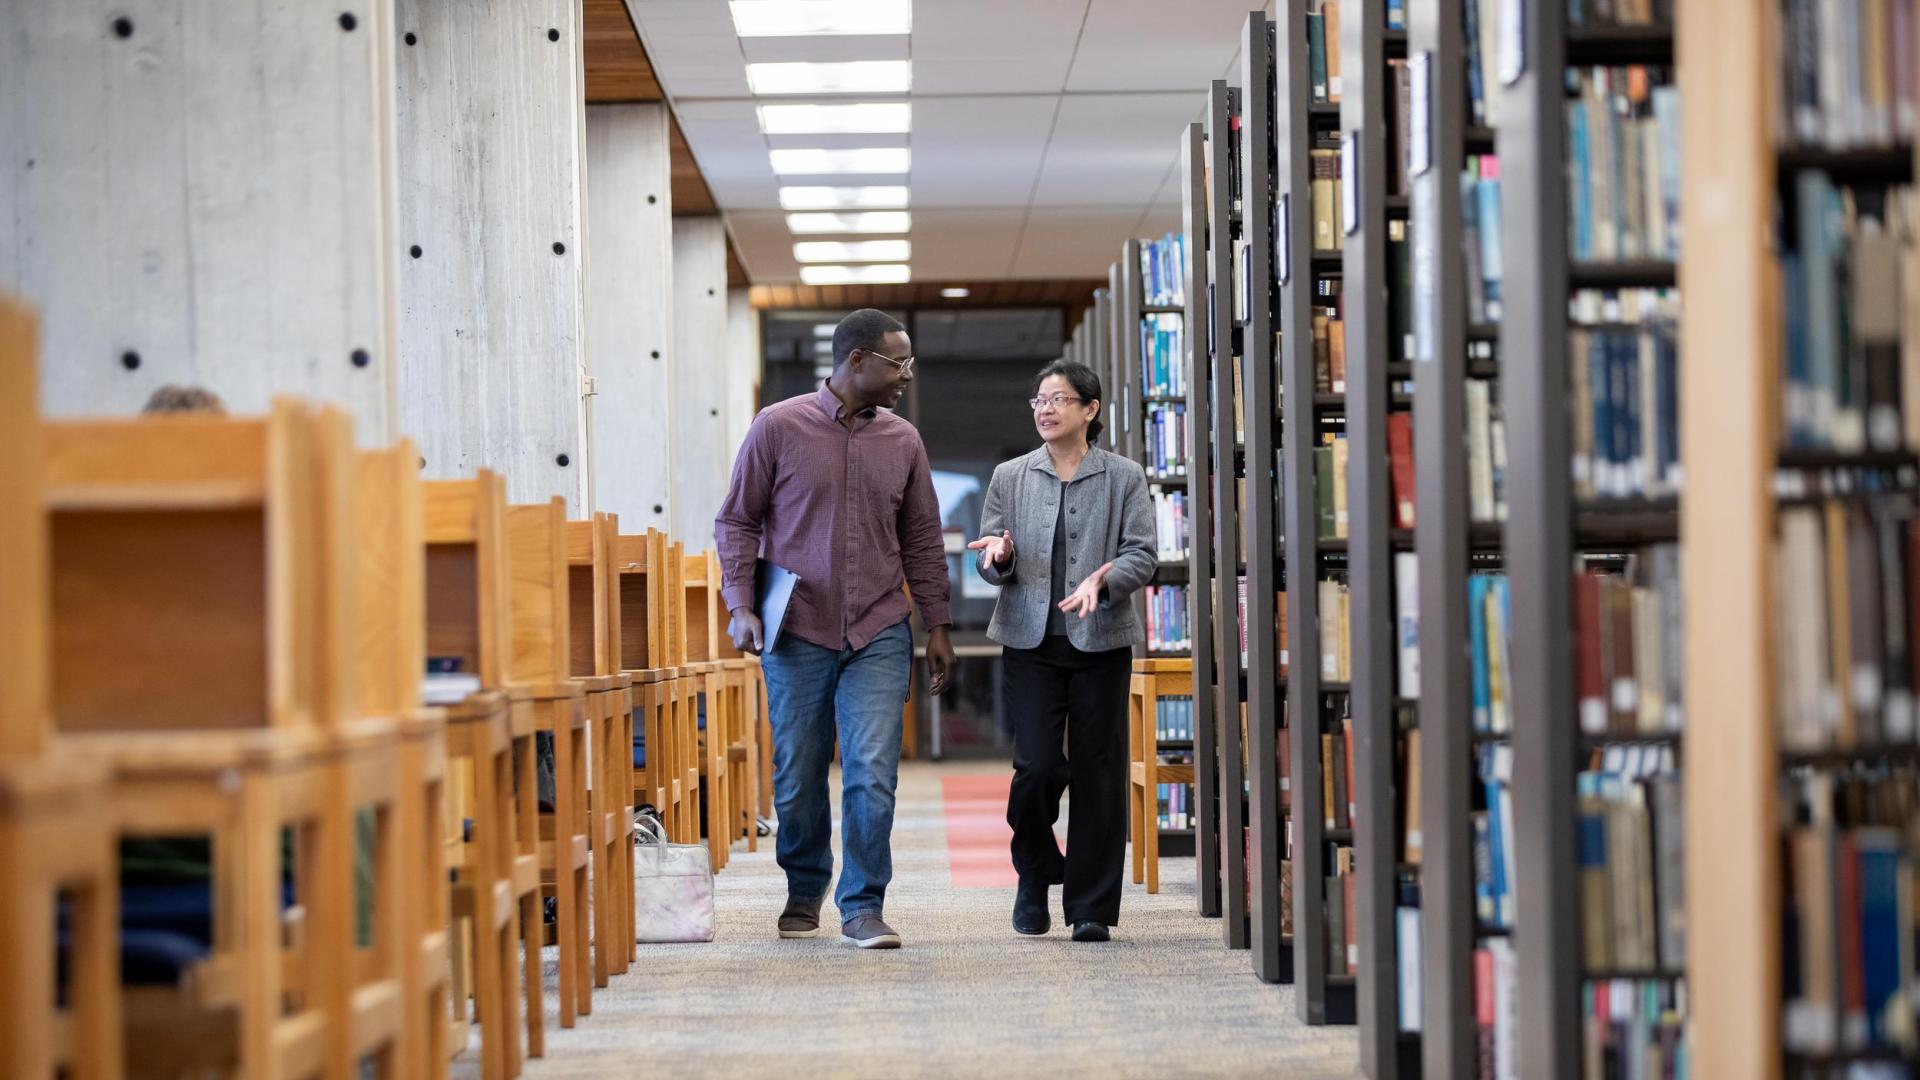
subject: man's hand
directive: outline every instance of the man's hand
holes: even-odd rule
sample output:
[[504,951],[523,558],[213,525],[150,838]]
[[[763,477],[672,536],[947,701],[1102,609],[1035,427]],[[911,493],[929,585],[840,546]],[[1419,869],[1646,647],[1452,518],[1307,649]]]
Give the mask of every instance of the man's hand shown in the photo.
[[739,650],[757,656],[762,653],[764,629],[761,619],[749,608],[741,607],[732,610],[728,631],[734,647]]
[[1083,619],[1097,608],[1100,602],[1100,592],[1107,574],[1113,566],[1113,562],[1108,562],[1084,579],[1078,587],[1058,605],[1060,610]]
[[1004,530],[999,537],[983,537],[969,544],[969,549],[983,552],[986,560],[996,568],[1004,568],[1011,563],[1014,555],[1014,547],[1009,531]]
[[929,694],[936,697],[944,693],[948,687],[955,658],[947,626],[938,626],[929,631],[926,649],[926,657],[929,673]]

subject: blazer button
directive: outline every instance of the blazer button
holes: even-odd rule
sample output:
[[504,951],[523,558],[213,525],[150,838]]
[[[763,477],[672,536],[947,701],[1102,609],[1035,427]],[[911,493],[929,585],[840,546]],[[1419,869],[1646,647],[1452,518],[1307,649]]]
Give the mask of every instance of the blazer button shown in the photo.
[[1077,508],[1069,508],[1069,514],[1077,514]]
[[1070,532],[1069,537],[1071,539],[1077,539],[1077,533],[1074,532]]
[[1071,557],[1071,555],[1069,560],[1070,564],[1077,564],[1077,557]]

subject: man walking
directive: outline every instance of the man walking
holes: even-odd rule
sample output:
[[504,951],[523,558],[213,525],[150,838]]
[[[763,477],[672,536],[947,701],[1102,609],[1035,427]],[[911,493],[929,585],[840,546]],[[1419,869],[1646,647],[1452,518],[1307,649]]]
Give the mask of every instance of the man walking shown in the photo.
[[901,938],[881,917],[891,872],[890,837],[894,814],[902,718],[914,653],[905,583],[928,629],[927,656],[932,694],[944,692],[952,662],[948,576],[938,509],[924,447],[916,428],[890,411],[914,376],[910,341],[902,324],[878,310],[862,309],[843,318],[833,334],[834,372],[816,392],[774,404],[758,414],[743,443],[715,527],[732,640],[742,650],[762,654],[763,628],[755,606],[756,557],[786,568],[799,577],[777,646],[762,655],[773,737],[778,862],[788,876],[788,901],[777,923],[781,938],[813,937],[833,869],[828,772],[837,733],[843,773],[843,866],[835,896],[844,941],[864,949],[899,948]]

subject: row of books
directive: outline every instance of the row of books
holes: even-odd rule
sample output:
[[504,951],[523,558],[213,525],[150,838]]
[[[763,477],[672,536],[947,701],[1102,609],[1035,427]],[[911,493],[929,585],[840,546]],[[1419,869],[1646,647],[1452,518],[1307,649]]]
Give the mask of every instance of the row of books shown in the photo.
[[1473,126],[1496,127],[1498,120],[1499,84],[1496,62],[1498,55],[1498,0],[1461,0],[1463,16],[1463,38],[1466,66],[1466,87],[1468,95],[1468,111]]
[[[1322,540],[1345,540],[1350,538],[1349,492],[1350,455],[1346,437],[1343,433],[1323,433],[1321,445],[1314,450],[1316,489],[1316,536]],[[1410,529],[1415,528],[1416,482],[1413,452],[1412,413],[1397,410],[1387,415],[1387,434],[1393,528]]]
[[1149,585],[1145,590],[1147,648],[1154,652],[1182,652],[1192,649],[1188,610],[1188,588],[1183,585]]
[[1187,368],[1185,354],[1183,315],[1171,313],[1143,315],[1139,329],[1142,383],[1142,393],[1151,396],[1185,396],[1187,392]]
[[[1687,1076],[1687,994],[1684,980],[1606,979],[1583,983],[1581,994],[1583,1076],[1607,1080],[1668,1080]],[[1849,1073],[1856,1080],[1867,1080],[1863,1074]]]
[[1324,577],[1318,583],[1318,624],[1321,680],[1346,684],[1351,678],[1351,635],[1350,588],[1345,580]]
[[1310,321],[1314,359],[1315,389],[1317,393],[1345,393],[1347,368],[1346,359],[1346,334],[1345,323],[1338,303],[1337,282],[1325,280],[1324,285],[1332,286],[1336,289],[1333,306],[1312,306]]
[[1174,562],[1187,559],[1190,553],[1191,529],[1187,508],[1187,494],[1182,491],[1154,490],[1151,494],[1155,513],[1157,555],[1160,562]]
[[1159,783],[1157,787],[1157,827],[1163,830],[1185,830],[1193,827],[1193,785],[1185,783]]
[[1672,26],[1674,19],[1674,0],[1566,0],[1567,25],[1571,29],[1596,28],[1612,26]]
[[1144,304],[1148,306],[1183,306],[1185,281],[1185,234],[1180,232],[1169,232],[1160,239],[1142,241],[1140,245],[1140,269]]
[[1680,151],[1679,93],[1666,69],[1635,65],[1575,69],[1568,74],[1571,97],[1566,106],[1569,155],[1570,239],[1573,258],[1580,261],[1646,258],[1673,259],[1679,253]]
[[[1287,594],[1284,589],[1275,592],[1275,609],[1276,659],[1278,674],[1284,676],[1289,672],[1290,663]],[[1236,624],[1239,629],[1240,667],[1247,668],[1249,653],[1246,630],[1249,622],[1247,614],[1247,580],[1245,575],[1240,575],[1237,584],[1237,615]]]
[[1194,737],[1194,721],[1195,717],[1194,702],[1190,696],[1162,696],[1156,698],[1155,725],[1155,736],[1157,741],[1191,741]]
[[1331,872],[1324,877],[1323,892],[1326,922],[1327,972],[1333,975],[1355,976],[1358,971],[1357,921],[1355,908],[1356,884],[1354,849],[1347,844],[1334,847],[1328,864]]
[[1490,154],[1469,155],[1460,177],[1462,216],[1462,249],[1466,263],[1468,321],[1473,324],[1499,323],[1502,314],[1501,299],[1503,273],[1501,211],[1501,180],[1498,156]]
[[1483,806],[1471,813],[1476,920],[1482,928],[1510,931],[1514,925],[1515,843],[1511,790],[1512,774],[1512,746],[1507,742],[1480,745],[1478,749],[1477,772],[1482,786]]
[[1784,426],[1787,445],[1831,448],[1845,452],[1920,447],[1920,379],[1920,341],[1903,332],[1903,277],[1920,247],[1920,213],[1911,187],[1835,186],[1822,170],[1801,170],[1783,199],[1792,198],[1794,250],[1781,253],[1782,310],[1784,323]]
[[1626,289],[1617,291],[1579,290],[1570,298],[1569,381],[1572,426],[1572,477],[1578,497],[1660,497],[1678,495],[1682,479],[1678,431],[1678,292],[1671,289]]
[[1319,759],[1321,771],[1324,827],[1328,829],[1352,829],[1357,815],[1357,794],[1354,786],[1352,721],[1350,715],[1339,718],[1332,731],[1321,733]]
[[1310,98],[1315,104],[1341,101],[1340,31],[1341,0],[1309,0],[1306,22]]
[[1474,523],[1505,522],[1509,516],[1506,486],[1507,446],[1505,423],[1497,389],[1492,380],[1468,379],[1464,386],[1467,425],[1469,518]]
[[1775,680],[1780,745],[1783,751],[1812,753],[1915,741],[1915,644],[1920,638],[1920,517],[1910,496],[1888,495],[1876,498],[1833,499],[1818,504],[1784,506],[1778,511]]
[[1624,574],[1589,569],[1576,574],[1573,582],[1575,681],[1581,733],[1588,735],[1620,735],[1676,733],[1684,729],[1681,564],[1678,544],[1659,544],[1630,556]]
[[1156,476],[1183,476],[1187,474],[1188,446],[1186,407],[1184,403],[1165,404],[1161,403],[1147,406],[1144,434],[1144,443],[1147,460],[1145,464],[1150,478]]
[[1684,844],[1681,783],[1672,746],[1608,746],[1598,767],[1579,773],[1576,789],[1576,861],[1580,897],[1583,959],[1586,971],[1656,975],[1685,969]]
[[1512,732],[1512,672],[1509,633],[1511,621],[1508,579],[1503,572],[1478,572],[1468,575],[1468,610],[1473,728],[1478,733],[1505,734]]
[[1916,861],[1912,842],[1920,777],[1903,768],[1890,773],[1839,775],[1816,770],[1796,779],[1786,797],[1792,823],[1786,834],[1783,910],[1787,932],[1783,954],[1784,1040],[1789,1051],[1820,1053],[1896,1050],[1909,1057],[1920,1051],[1911,992],[1917,974],[1914,936]]
[[1835,149],[1894,145],[1914,138],[1916,105],[1915,0],[1783,0],[1776,6],[1782,65],[1779,131],[1782,141]]

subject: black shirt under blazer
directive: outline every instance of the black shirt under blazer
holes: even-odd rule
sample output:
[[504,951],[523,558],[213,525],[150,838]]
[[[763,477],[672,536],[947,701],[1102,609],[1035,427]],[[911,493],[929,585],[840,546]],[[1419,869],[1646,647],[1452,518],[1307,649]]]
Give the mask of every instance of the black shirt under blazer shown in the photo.
[[1150,581],[1157,566],[1154,511],[1140,464],[1098,448],[1090,448],[1071,481],[1063,487],[1045,445],[1028,454],[997,466],[986,494],[979,536],[995,536],[1009,530],[1016,553],[1012,566],[1001,571],[978,557],[975,561],[982,579],[1003,588],[987,631],[990,639],[1006,647],[1032,649],[1045,639],[1051,599],[1051,555],[1060,496],[1066,499],[1068,575],[1062,594],[1069,594],[1093,571],[1111,560],[1101,605],[1084,619],[1069,615],[1069,641],[1081,651],[1096,652],[1131,646],[1144,638],[1130,601],[1134,592]]

